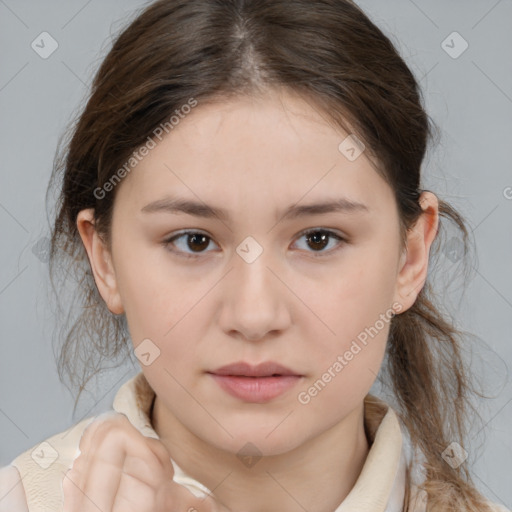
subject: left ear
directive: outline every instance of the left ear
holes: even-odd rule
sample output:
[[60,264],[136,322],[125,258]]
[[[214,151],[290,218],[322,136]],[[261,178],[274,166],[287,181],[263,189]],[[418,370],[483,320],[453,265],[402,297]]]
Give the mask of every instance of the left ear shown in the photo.
[[439,204],[437,196],[431,192],[425,191],[420,194],[419,202],[422,208],[423,212],[407,233],[407,244],[401,257],[399,273],[397,277],[394,300],[402,305],[400,312],[404,312],[412,306],[426,281],[430,248],[438,232],[439,216]]

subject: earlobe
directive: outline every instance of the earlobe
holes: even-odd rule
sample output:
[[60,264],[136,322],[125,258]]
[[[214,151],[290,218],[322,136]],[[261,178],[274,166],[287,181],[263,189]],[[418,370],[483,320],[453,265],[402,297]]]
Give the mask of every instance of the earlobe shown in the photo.
[[423,212],[415,224],[407,233],[407,246],[401,257],[399,270],[396,283],[395,300],[402,305],[402,312],[410,308],[414,303],[425,283],[427,277],[430,249],[438,231],[439,221],[439,205],[437,197],[429,191],[424,191],[420,197],[420,202]]
[[106,245],[95,229],[94,220],[94,209],[86,209],[79,212],[77,219],[77,228],[87,253],[92,272],[99,292],[111,312],[115,314],[122,314],[124,311],[118,290],[116,277],[112,261],[112,256]]

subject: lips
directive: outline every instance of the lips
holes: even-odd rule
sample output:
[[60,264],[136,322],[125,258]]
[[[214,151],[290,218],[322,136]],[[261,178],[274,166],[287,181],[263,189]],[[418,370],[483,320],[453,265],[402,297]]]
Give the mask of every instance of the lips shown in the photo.
[[225,376],[257,377],[286,376],[301,376],[301,374],[275,362],[269,361],[264,362],[257,365],[251,365],[248,363],[242,361],[223,366],[215,370],[207,373]]
[[246,402],[262,404],[270,401],[284,394],[292,389],[302,380],[303,376],[292,370],[277,363],[271,361],[267,361],[257,365],[251,365],[245,362],[239,362],[221,367],[211,372],[207,372],[220,387],[225,392],[239,400]]

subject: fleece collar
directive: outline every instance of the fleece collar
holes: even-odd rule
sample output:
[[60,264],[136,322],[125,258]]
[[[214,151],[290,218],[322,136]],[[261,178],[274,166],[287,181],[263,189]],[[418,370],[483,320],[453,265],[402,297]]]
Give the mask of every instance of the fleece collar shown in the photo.
[[[384,402],[375,396],[368,394],[365,398],[365,425],[371,444],[369,452],[361,472],[353,488],[334,512],[402,512],[405,492],[407,457],[404,447],[402,430],[396,413]],[[151,425],[150,412],[155,393],[141,371],[120,387],[113,401],[113,410],[126,415],[130,422],[144,435],[156,439],[160,438]],[[208,488],[188,475],[171,459],[175,472],[174,481],[184,486],[197,497],[204,497],[212,493]],[[381,411],[378,415],[374,411]]]

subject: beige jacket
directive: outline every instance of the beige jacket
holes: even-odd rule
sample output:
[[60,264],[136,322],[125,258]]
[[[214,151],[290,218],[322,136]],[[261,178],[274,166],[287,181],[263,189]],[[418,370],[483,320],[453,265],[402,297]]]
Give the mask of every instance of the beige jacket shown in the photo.
[[[407,468],[411,466],[411,457],[396,413],[382,401],[369,394],[365,399],[365,426],[371,445],[365,464],[352,490],[334,512],[405,512],[404,501],[407,473]],[[98,416],[92,416],[81,421],[70,428],[47,439],[19,455],[7,466],[0,468],[0,512],[63,512],[63,497],[62,484],[63,476],[79,453],[78,447],[83,430]],[[154,394],[142,371],[121,386],[114,399],[113,410],[126,415],[129,420],[143,435],[159,439],[152,427],[149,414]],[[174,480],[187,488],[198,498],[212,493],[208,488],[184,473],[171,458],[175,471]],[[425,512],[427,505],[415,486],[420,473],[412,472],[411,500],[407,512]],[[511,512],[502,506],[490,503],[496,512]]]

